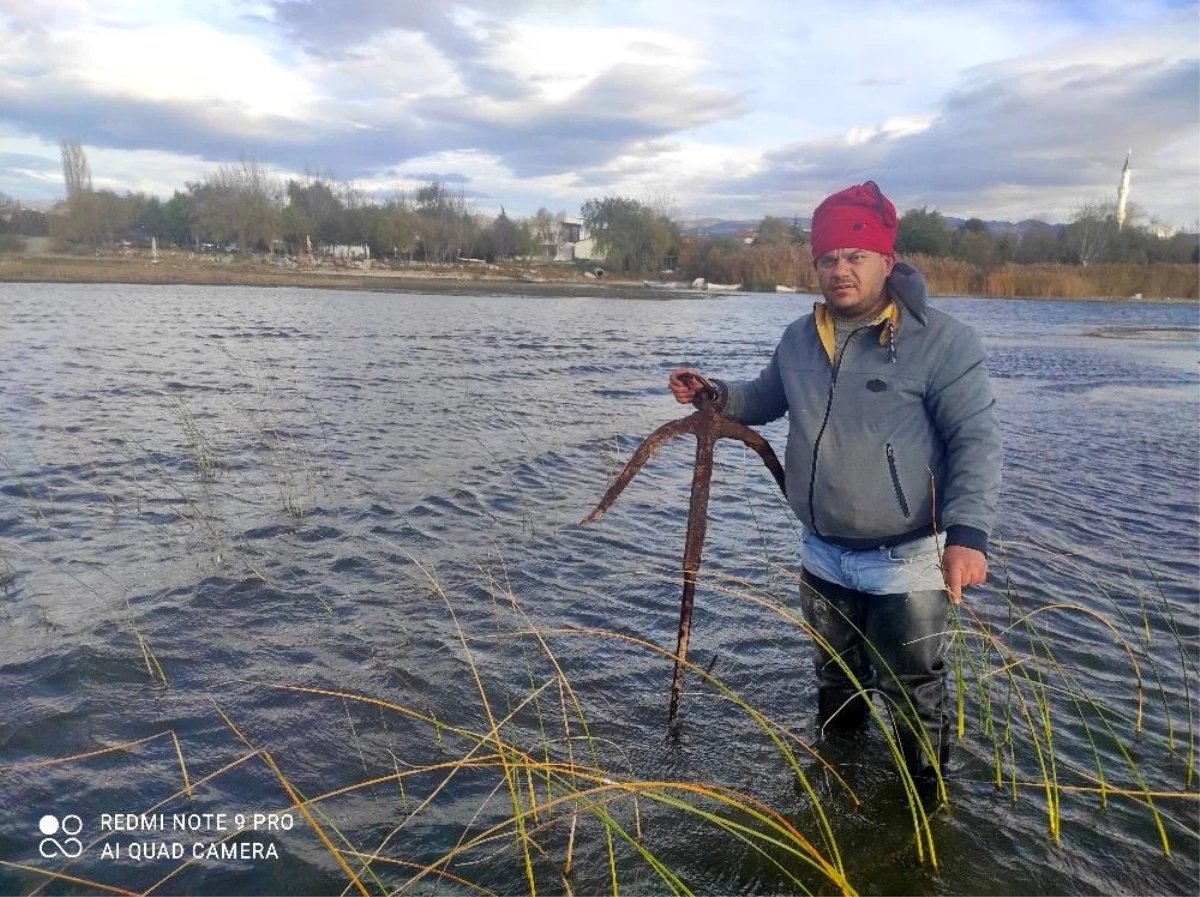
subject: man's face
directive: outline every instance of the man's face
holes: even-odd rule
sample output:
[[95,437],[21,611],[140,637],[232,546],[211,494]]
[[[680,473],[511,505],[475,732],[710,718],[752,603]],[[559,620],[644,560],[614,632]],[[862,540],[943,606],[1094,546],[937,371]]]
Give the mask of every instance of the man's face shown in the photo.
[[827,303],[834,315],[845,320],[866,320],[878,314],[886,304],[884,284],[894,265],[894,256],[853,248],[831,250],[814,261],[819,283]]

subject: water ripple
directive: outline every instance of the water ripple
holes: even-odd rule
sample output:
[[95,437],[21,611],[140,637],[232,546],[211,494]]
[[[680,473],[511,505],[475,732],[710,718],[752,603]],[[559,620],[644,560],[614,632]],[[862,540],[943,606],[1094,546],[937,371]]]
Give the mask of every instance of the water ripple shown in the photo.
[[[684,412],[664,390],[668,369],[686,363],[732,380],[756,375],[788,321],[812,308],[807,296],[661,302],[353,294],[324,291],[28,285],[5,288],[0,311],[19,328],[6,332],[0,384],[0,689],[0,739],[9,769],[173,731],[194,769],[219,769],[245,749],[214,709],[215,704],[315,793],[445,756],[445,737],[377,707],[280,690],[303,685],[376,697],[446,723],[487,731],[475,669],[494,708],[514,709],[550,674],[546,650],[568,674],[608,763],[625,775],[721,781],[769,799],[807,828],[813,812],[770,742],[745,714],[694,675],[688,677],[683,741],[663,739],[681,587],[681,553],[694,443],[684,438],[662,448],[601,521],[578,526],[646,434]],[[1006,468],[990,588],[969,595],[967,631],[1005,632],[1056,689],[1074,688],[1089,701],[1064,701],[1053,747],[1064,778],[1100,758],[1127,779],[1125,749],[1155,782],[1179,780],[1181,759],[1156,750],[1182,732],[1196,689],[1200,439],[1195,307],[935,299],[935,303],[976,326],[988,345],[1005,440]],[[913,862],[906,811],[877,731],[837,750],[872,812],[833,800],[829,809],[859,892],[972,893],[985,882],[997,892],[1194,891],[1196,865],[1156,854],[1154,827],[1136,802],[1064,797],[1064,846],[1052,846],[1040,797],[1015,801],[991,788],[991,745],[974,715],[957,753],[954,814],[938,820],[939,876]],[[797,527],[755,455],[724,445],[718,452],[691,656],[770,716],[816,740],[808,642],[794,624]],[[141,810],[177,791],[178,757],[157,742],[86,765],[50,765],[0,778],[0,855],[33,859],[25,818],[51,796],[89,813]],[[644,808],[663,854],[700,890],[771,893],[795,886],[735,842]],[[290,871],[200,869],[187,885],[193,893],[341,888],[327,856],[311,841],[285,840]],[[418,817],[406,837],[436,854],[451,849],[491,791],[465,775],[433,816]],[[241,767],[196,798],[214,809],[285,804],[271,775]],[[398,821],[394,789],[349,797],[337,810],[363,844],[377,843]],[[637,862],[622,860],[627,890],[661,889]],[[1142,712],[1145,731],[1117,748],[1104,726],[1128,724]],[[501,862],[488,880],[505,893],[523,888],[521,875]],[[537,743],[542,706],[512,723]],[[763,428],[781,455],[787,423]],[[107,881],[112,871],[92,862],[78,870]],[[988,649],[973,642],[977,662],[995,662]],[[1022,773],[1037,781],[1031,754]]]

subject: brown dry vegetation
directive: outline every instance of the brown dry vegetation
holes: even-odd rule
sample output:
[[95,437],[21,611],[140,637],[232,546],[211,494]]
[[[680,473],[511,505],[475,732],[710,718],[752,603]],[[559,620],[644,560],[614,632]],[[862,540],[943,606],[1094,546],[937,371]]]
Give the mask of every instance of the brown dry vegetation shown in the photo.
[[762,285],[771,288],[775,285],[794,287],[803,291],[816,291],[817,283],[808,246],[794,243],[730,248],[697,242],[686,243],[680,257],[680,266],[690,277],[703,276],[710,281],[720,283],[742,283],[749,287]]
[[[635,290],[641,281],[590,280],[571,266],[538,266],[451,264],[400,264],[389,267],[378,263],[367,269],[344,265],[303,266],[257,257],[200,255],[182,252],[163,252],[159,264],[152,264],[147,253],[137,252],[128,255],[0,254],[0,282],[41,282],[239,285],[391,290],[440,289],[450,292],[478,289],[540,293],[557,286],[601,295]],[[984,269],[960,260],[915,256],[905,258],[925,274],[933,294],[1013,298],[1131,298],[1188,300],[1200,298],[1200,268],[1194,265],[1157,263],[1146,265],[1103,263],[1084,267],[1060,264],[1007,264]],[[701,254],[684,250],[679,267],[689,277],[702,276],[716,283],[743,283],[747,289],[772,290],[776,284],[815,293],[817,284],[807,245],[782,244],[734,249],[711,247]],[[541,283],[528,283],[520,277],[530,270]]]
[[[1084,266],[1061,264],[1006,264],[985,268],[961,260],[923,256],[904,257],[925,275],[932,294],[1010,298],[1057,298],[1064,299],[1103,298],[1127,299],[1139,294],[1148,299],[1200,299],[1200,266],[1185,264],[1152,263],[1148,265],[1101,263]],[[704,276],[713,282],[771,286],[777,284],[814,292],[818,289],[808,245],[788,244],[728,248],[693,244],[680,256],[680,267],[690,276]]]
[[1148,265],[1103,263],[1081,266],[1058,264],[1022,264],[1009,263],[988,269],[979,268],[965,261],[917,256],[907,259],[926,276],[932,293],[947,295],[967,295],[997,297],[1067,298],[1129,298],[1139,294],[1146,298],[1200,299],[1200,267],[1186,264],[1153,263]]
[[539,293],[554,288],[601,289],[598,281],[589,281],[574,269],[548,268],[534,272],[541,283],[529,283],[521,278],[527,269],[513,266],[457,264],[399,264],[391,267],[377,263],[365,268],[347,264],[315,264],[306,266],[269,259],[265,256],[222,256],[170,251],[162,253],[159,264],[152,263],[148,253],[89,255],[52,254],[40,255],[0,255],[0,282],[95,283],[232,285],[351,289],[455,292],[482,289]]

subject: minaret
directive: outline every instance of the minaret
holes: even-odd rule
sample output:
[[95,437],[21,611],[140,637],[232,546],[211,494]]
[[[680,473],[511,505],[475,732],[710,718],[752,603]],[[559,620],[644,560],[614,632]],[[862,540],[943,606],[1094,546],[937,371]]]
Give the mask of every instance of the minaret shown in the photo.
[[1127,154],[1123,169],[1117,195],[1116,219],[1118,230],[1122,230],[1126,217],[1126,210],[1130,184],[1130,161],[1131,149]]

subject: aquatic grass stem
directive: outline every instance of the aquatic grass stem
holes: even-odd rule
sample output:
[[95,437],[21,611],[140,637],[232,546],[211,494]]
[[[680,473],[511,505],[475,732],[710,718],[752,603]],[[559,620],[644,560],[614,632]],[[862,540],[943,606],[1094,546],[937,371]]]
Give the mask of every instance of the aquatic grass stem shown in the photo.
[[298,809],[318,838],[331,854],[363,897],[369,897],[369,893],[356,874],[345,861],[324,830],[308,810],[307,803],[295,789],[271,756],[269,752],[255,747],[234,723],[214,701],[214,707],[226,724],[243,743],[258,754],[276,776],[280,784],[291,800],[294,807]]
[[[729,688],[718,678],[699,666],[689,661],[685,661],[686,668],[714,687],[723,695],[746,713],[772,741],[793,771],[813,803],[813,807],[818,816],[826,843],[833,857],[832,864],[841,871],[841,859],[832,828],[808,777],[804,772],[782,736],[789,736],[801,744],[847,791],[858,804],[858,799],[839,773],[813,749],[777,723],[773,722]],[[675,655],[664,648],[637,637],[602,629],[585,628],[544,629],[544,634],[613,639],[637,646],[668,659],[674,659]]]
[[[194,790],[223,776],[234,769],[258,756],[257,751],[251,751],[199,779],[193,783],[188,781],[185,774],[184,787],[142,811],[143,814],[151,814],[161,810],[173,802],[182,798],[192,799]],[[161,733],[126,745],[120,745],[98,751],[31,764],[19,768],[30,769],[52,764],[71,762],[115,751],[121,751],[162,737],[165,733]],[[150,894],[162,884],[192,864],[193,860],[189,860],[170,872],[164,879],[147,889],[144,893]],[[89,850],[113,837],[111,832],[95,838],[87,844],[85,850]],[[48,882],[44,882],[29,893],[31,897],[39,895]],[[70,861],[60,868],[59,873],[71,866],[74,861]],[[50,874],[48,870],[38,869],[41,874]],[[96,886],[103,889],[109,887],[102,885]]]

